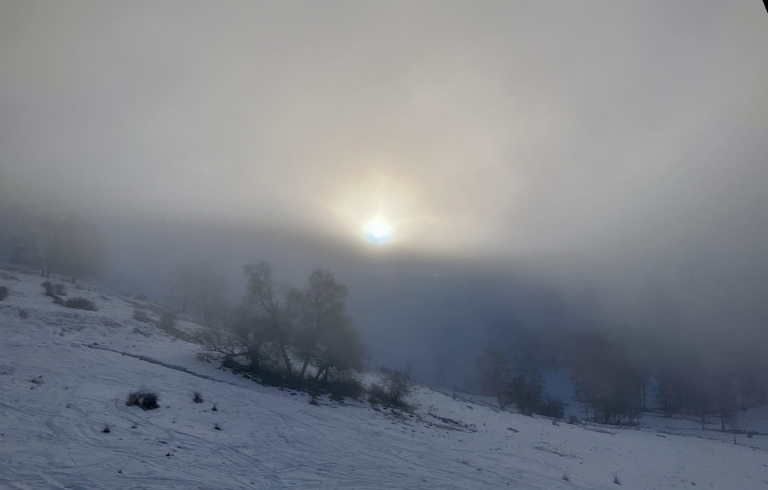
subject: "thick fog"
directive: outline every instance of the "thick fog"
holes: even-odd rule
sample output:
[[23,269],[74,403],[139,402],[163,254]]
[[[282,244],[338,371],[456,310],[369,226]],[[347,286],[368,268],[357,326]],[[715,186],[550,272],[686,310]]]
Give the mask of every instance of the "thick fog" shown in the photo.
[[[102,281],[130,292],[165,300],[168,274],[179,262],[207,260],[228,277],[233,302],[242,295],[242,265],[267,259],[287,282],[299,284],[314,267],[330,268],[350,287],[349,308],[369,349],[372,364],[412,365],[416,376],[438,383],[462,383],[483,347],[524,345],[529,331],[599,326],[605,328],[694,333],[722,330],[751,341],[764,341],[768,312],[768,138],[768,17],[762,4],[752,1],[656,1],[634,2],[82,2],[4,2],[0,7],[0,194],[6,243],[17,221],[35,213],[69,210],[98,224],[107,239],[109,268]],[[387,244],[368,244],[362,227],[377,218],[393,226]]]

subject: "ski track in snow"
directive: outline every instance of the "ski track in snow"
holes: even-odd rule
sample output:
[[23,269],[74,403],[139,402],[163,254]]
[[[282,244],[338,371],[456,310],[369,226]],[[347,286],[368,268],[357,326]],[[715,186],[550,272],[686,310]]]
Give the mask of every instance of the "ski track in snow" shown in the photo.
[[[664,431],[552,424],[550,420],[505,413],[417,386],[409,400],[418,406],[414,414],[372,409],[365,401],[348,401],[342,405],[322,397],[320,407],[307,404],[308,396],[263,386],[198,359],[199,346],[170,337],[156,328],[133,319],[133,304],[127,299],[95,288],[71,289],[70,296],[84,296],[100,306],[97,312],[70,310],[53,304],[42,295],[41,278],[18,273],[3,273],[0,282],[12,290],[0,308],[0,487],[23,489],[54,488],[131,488],[228,489],[232,488],[445,489],[615,489],[614,477],[620,478],[623,488],[654,489],[681,488],[749,489],[768,488],[768,437],[740,438],[737,445],[721,434],[703,433],[715,440],[669,433],[689,431],[684,424]],[[124,405],[129,392],[147,388],[160,394],[160,410],[149,411]],[[199,405],[192,402],[192,392],[199,391],[206,400]],[[661,429],[672,420],[652,419]],[[193,330],[195,325],[181,321],[180,329]],[[21,308],[29,314],[24,320],[18,316]]]

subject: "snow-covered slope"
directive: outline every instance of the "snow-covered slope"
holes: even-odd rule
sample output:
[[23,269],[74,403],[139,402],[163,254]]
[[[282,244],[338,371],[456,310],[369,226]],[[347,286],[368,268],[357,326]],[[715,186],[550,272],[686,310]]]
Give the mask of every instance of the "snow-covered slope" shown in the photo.
[[[0,488],[398,488],[499,489],[618,488],[688,488],[744,489],[768,488],[768,458],[764,438],[739,436],[737,443],[641,430],[572,425],[507,413],[418,387],[409,399],[418,406],[413,414],[373,409],[365,402],[349,401],[342,405],[323,398],[319,406],[310,405],[304,394],[264,387],[198,359],[199,346],[170,336],[151,325],[134,319],[134,300],[93,288],[70,289],[69,295],[90,298],[100,309],[96,312],[73,310],[56,305],[43,295],[40,277],[0,271],[0,286],[10,287],[10,295],[0,305]],[[145,388],[160,394],[160,408],[151,412],[124,405],[128,393]],[[197,390],[206,401],[197,405],[192,399]],[[181,328],[190,331],[196,326],[182,322]]]

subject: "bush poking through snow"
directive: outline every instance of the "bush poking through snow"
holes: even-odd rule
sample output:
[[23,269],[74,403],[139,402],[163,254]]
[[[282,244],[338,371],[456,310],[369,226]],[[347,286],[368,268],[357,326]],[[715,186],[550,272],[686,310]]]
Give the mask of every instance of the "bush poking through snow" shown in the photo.
[[110,433],[111,431],[110,426],[107,424],[105,424],[101,432],[104,433]]
[[44,295],[49,297],[66,296],[67,294],[66,288],[64,284],[58,283],[53,283],[49,281],[45,281],[41,284],[44,290]]
[[159,408],[158,401],[159,398],[157,394],[151,392],[139,391],[128,394],[126,402],[126,406],[137,406],[145,410],[151,410]]
[[335,401],[343,401],[344,398],[358,399],[363,396],[365,392],[365,388],[361,382],[355,379],[338,379],[336,380],[331,380],[321,385],[321,387],[329,393],[331,399]]
[[216,405],[214,404],[211,410],[215,412],[216,411],[218,411],[218,409]]
[[406,371],[393,370],[385,368],[380,368],[379,371],[382,375],[384,385],[372,384],[369,390],[369,396],[368,401],[372,404],[378,404],[389,407],[408,409],[409,407],[404,398],[412,391],[412,384],[410,380],[410,374]]
[[570,481],[569,477],[567,473],[563,473],[562,477],[560,478],[565,481]]
[[154,323],[146,310],[134,308],[133,317],[134,319],[143,323],[154,324]]
[[167,331],[172,331],[176,329],[176,315],[172,312],[166,311],[161,315],[159,325],[160,328]]
[[84,310],[91,311],[96,311],[98,310],[95,304],[91,301],[81,297],[75,297],[67,300],[64,304],[65,307]]
[[0,287],[0,301],[1,301],[7,298],[9,294],[9,290],[10,291],[8,287]]
[[381,404],[386,406],[388,398],[385,389],[380,385],[375,383],[370,386],[369,391],[369,395],[368,400],[371,404],[376,405]]
[[222,429],[220,424],[219,423],[215,423],[214,425],[214,429],[217,430],[221,431]]
[[618,476],[614,476],[613,483],[617,485],[621,485],[622,484],[621,481]]
[[64,305],[64,302],[62,298],[56,294],[56,289],[61,290],[55,287],[54,284],[49,281],[46,281],[41,284],[44,290],[44,295],[52,298],[54,303],[60,305]]
[[564,404],[560,401],[555,399],[545,397],[532,411],[540,415],[552,417],[555,419],[561,419],[564,417],[564,413],[563,408]]
[[193,395],[193,399],[194,403],[203,403],[204,401],[204,400],[200,393],[196,391],[195,391]]

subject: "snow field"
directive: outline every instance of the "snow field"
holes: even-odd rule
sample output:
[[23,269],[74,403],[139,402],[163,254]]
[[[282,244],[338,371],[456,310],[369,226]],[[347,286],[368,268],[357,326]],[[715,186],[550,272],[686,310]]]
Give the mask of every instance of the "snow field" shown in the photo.
[[[42,293],[41,278],[14,272],[1,274],[0,285],[11,287],[11,294],[0,307],[0,488],[218,488],[499,489],[616,489],[616,477],[623,488],[653,489],[684,488],[745,489],[768,488],[768,453],[763,439],[716,440],[637,429],[572,425],[503,412],[418,386],[408,400],[417,407],[413,414],[370,407],[367,402],[347,400],[343,405],[322,397],[320,406],[309,405],[307,395],[263,386],[198,359],[198,345],[171,337],[153,326],[133,319],[134,301],[96,288],[69,289],[69,297],[82,296],[97,303],[99,312],[72,310],[52,304]],[[141,389],[153,390],[160,396],[160,408],[151,412],[124,405],[128,393]],[[197,405],[191,399],[197,390],[206,401]],[[151,358],[160,364],[125,355],[120,352]],[[182,322],[181,328],[192,330],[196,325]]]

